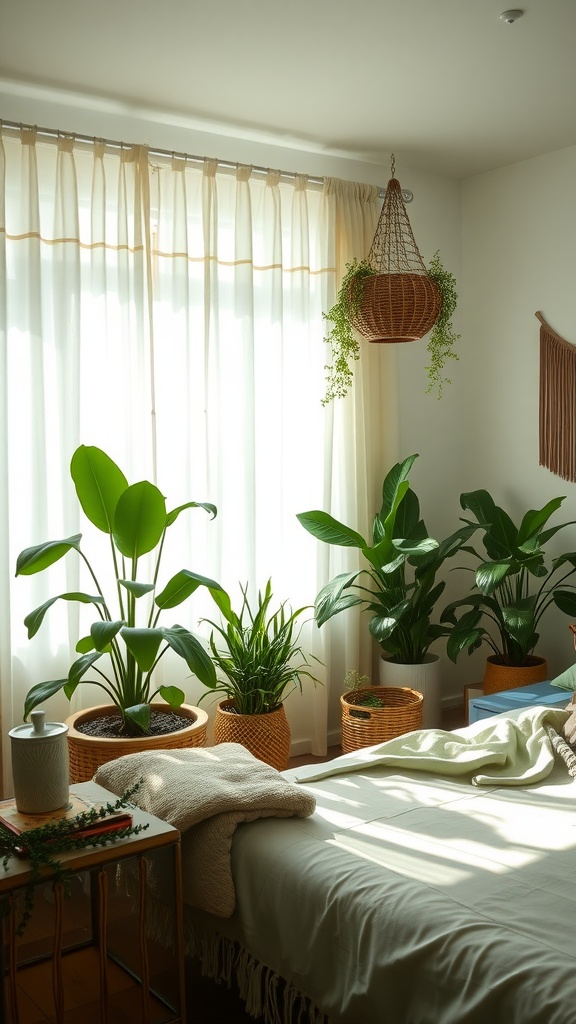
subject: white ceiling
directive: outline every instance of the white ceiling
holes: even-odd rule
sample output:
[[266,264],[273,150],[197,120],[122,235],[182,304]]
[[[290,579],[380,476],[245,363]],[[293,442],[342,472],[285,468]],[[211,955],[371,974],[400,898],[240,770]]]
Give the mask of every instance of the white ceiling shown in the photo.
[[510,26],[498,17],[507,5],[501,0],[286,0],[62,0],[0,0],[0,83],[16,92],[30,85],[52,91],[66,88],[88,104],[121,101],[136,113],[153,111],[158,118],[178,117],[179,123],[286,146],[338,155],[388,166],[392,151],[401,165],[460,178],[576,144],[576,0],[519,0],[525,16]]

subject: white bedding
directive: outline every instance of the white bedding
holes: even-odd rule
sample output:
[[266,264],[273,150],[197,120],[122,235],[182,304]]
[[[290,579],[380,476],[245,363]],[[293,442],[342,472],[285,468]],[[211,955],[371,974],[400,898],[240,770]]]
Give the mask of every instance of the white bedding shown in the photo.
[[[576,1020],[576,783],[560,764],[542,781],[532,785],[472,785],[469,777],[447,777],[375,764],[303,784],[316,800],[316,812],[310,818],[258,821],[238,827],[231,849],[238,910],[228,923],[196,914],[195,926],[238,941],[249,958],[271,969],[339,1024],[573,1024]],[[284,773],[287,779],[299,776],[296,770]]]

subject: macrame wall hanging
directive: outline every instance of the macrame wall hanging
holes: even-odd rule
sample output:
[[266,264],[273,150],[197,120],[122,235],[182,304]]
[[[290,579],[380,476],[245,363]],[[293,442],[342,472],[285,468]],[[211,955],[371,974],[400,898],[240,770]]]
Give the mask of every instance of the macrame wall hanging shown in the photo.
[[440,291],[426,269],[414,237],[406,211],[399,181],[395,177],[395,161],[392,155],[391,178],[388,183],[384,202],[368,258],[368,262],[377,273],[361,279],[362,297],[354,306],[350,316],[353,327],[369,341],[383,343],[418,341],[432,328],[438,318],[441,307]]
[[563,339],[547,324],[541,313],[537,311],[536,316],[541,323],[540,334],[539,434],[539,463],[566,480],[576,483],[576,347]]

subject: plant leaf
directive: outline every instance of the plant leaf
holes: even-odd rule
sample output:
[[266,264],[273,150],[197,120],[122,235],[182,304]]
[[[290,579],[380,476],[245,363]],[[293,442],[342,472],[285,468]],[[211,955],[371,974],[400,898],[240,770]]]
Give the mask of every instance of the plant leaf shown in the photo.
[[136,724],[143,734],[148,734],[151,717],[151,708],[149,704],[145,703],[122,709],[124,716]]
[[361,549],[368,547],[367,543],[360,534],[339,522],[327,513],[317,510],[298,514],[297,518],[303,527],[316,538],[326,543],[340,546],[353,547]]
[[210,503],[202,503],[191,501],[176,508],[167,514],[166,523],[167,527],[173,524],[181,512],[189,508],[201,508],[210,514],[212,519],[216,517],[217,513],[217,507]]
[[217,591],[224,591],[222,587],[215,581],[201,575],[188,570],[181,570],[170,579],[163,590],[155,599],[156,605],[162,609],[172,608],[180,604],[192,594],[201,586],[208,587],[213,597]]
[[123,620],[111,622],[107,620],[103,620],[93,623],[90,630],[91,638],[95,649],[100,652],[104,652],[114,638],[120,631],[125,624]]
[[134,657],[140,669],[144,672],[150,671],[156,659],[163,636],[162,631],[158,629],[133,627],[124,626],[120,631],[122,637],[128,649]]
[[25,699],[23,720],[26,721],[30,713],[34,708],[43,703],[56,693],[63,688],[67,681],[66,679],[59,679],[42,682],[33,686],[28,692]]
[[141,481],[125,489],[119,498],[116,508],[113,531],[114,542],[122,555],[134,561],[157,546],[166,526],[166,509],[165,500],[159,489],[148,481]]
[[123,473],[110,457],[97,447],[81,445],[73,454],[70,467],[70,472],[76,488],[77,495],[85,515],[97,528],[108,534],[112,534],[115,510],[120,496],[127,487],[128,483]]
[[79,550],[79,545],[82,534],[77,534],[65,539],[47,542],[24,549],[18,556],[15,575],[30,575],[41,571],[53,564],[61,558],[71,549]]
[[216,674],[214,665],[208,653],[198,639],[182,626],[175,625],[170,628],[160,628],[159,631],[164,639],[173,650],[185,660],[189,668],[205,686],[213,689],[216,685]]
[[178,708],[184,703],[185,695],[181,689],[175,686],[161,686],[158,691],[161,697],[173,708]]
[[103,605],[103,598],[97,595],[90,595],[79,592],[72,592],[58,595],[50,599],[27,615],[23,621],[28,630],[28,639],[32,638],[38,631],[48,610],[53,604],[59,600],[72,601],[85,604],[90,603],[97,605]]
[[139,598],[155,590],[154,584],[139,583],[135,581],[125,580],[120,579],[118,583],[131,593],[135,598]]

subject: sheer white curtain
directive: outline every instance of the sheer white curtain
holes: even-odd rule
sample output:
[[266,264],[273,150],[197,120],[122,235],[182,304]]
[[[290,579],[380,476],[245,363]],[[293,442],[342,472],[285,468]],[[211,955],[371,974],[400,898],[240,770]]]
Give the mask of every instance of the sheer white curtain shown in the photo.
[[[66,675],[70,654],[83,626],[73,605],[52,608],[36,638],[27,640],[23,616],[53,594],[80,587],[79,566],[70,555],[41,576],[13,579],[16,555],[25,546],[83,531],[94,552],[93,527],[80,521],[68,470],[71,454],[80,443],[102,446],[132,479],[155,478],[172,508],[190,499],[215,503],[219,513],[213,522],[200,510],[174,525],[164,572],[187,567],[217,579],[237,598],[241,581],[254,593],[271,577],[276,598],[297,606],[311,604],[319,587],[352,556],[318,544],[297,524],[296,512],[319,507],[367,531],[386,463],[395,456],[392,368],[382,347],[364,345],[351,396],[325,409],[321,404],[328,353],[322,312],[332,304],[346,260],[367,254],[379,215],[376,188],[327,179],[323,189],[309,186],[304,175],[286,183],[273,170],[263,177],[240,165],[234,175],[220,170],[214,161],[150,158],[145,148],[85,144],[4,127],[0,139],[0,533],[0,694],[5,771],[10,763],[6,731],[21,720],[24,695],[33,682]],[[310,620],[303,636],[305,646],[325,664],[317,672],[326,685],[293,696],[286,703],[295,738],[320,753],[337,722],[342,678],[348,667],[371,672],[372,650],[365,621],[349,613],[320,630]],[[207,635],[202,616],[214,617],[214,608],[201,597],[178,610],[181,621]],[[193,704],[201,697],[201,687],[176,662],[170,666]],[[97,688],[79,687],[77,707],[101,701]],[[70,712],[65,698],[53,698],[50,715],[61,719]]]

